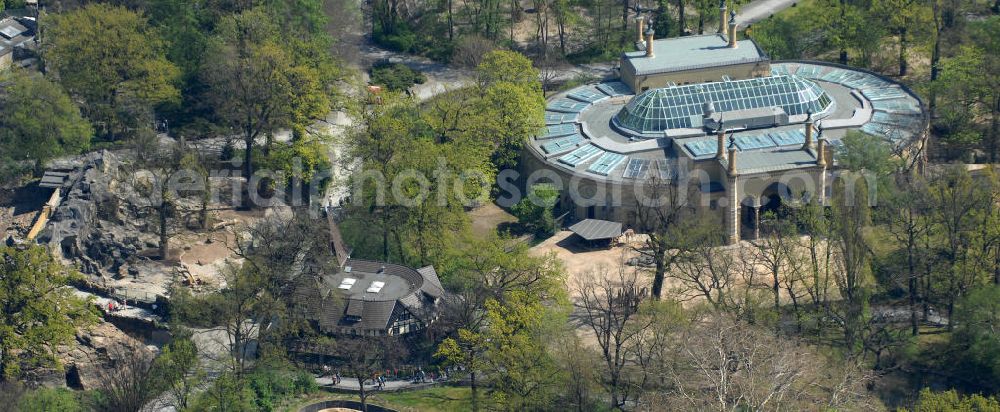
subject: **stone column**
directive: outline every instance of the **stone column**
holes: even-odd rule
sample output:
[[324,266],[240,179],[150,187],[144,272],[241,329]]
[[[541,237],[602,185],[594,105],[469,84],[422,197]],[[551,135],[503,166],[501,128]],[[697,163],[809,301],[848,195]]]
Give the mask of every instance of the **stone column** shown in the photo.
[[737,244],[740,239],[739,229],[740,209],[739,199],[740,195],[738,188],[738,177],[734,175],[728,176],[729,189],[727,195],[728,197],[728,209],[726,212],[726,224],[727,244],[732,245]]
[[761,206],[758,199],[754,206],[754,239],[760,239],[760,212]]
[[735,147],[730,147],[727,172],[729,180],[729,190],[727,194],[730,196],[729,203],[729,209],[727,213],[728,220],[727,225],[728,244],[732,245],[738,243],[740,239],[739,227],[740,223],[740,203],[739,201],[741,194],[737,187],[739,183],[736,166],[736,153],[737,151]]

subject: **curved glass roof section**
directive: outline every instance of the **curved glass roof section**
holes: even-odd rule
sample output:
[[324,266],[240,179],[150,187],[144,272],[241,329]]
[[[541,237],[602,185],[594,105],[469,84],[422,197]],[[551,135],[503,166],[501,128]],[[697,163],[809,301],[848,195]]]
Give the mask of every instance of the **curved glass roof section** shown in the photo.
[[775,76],[652,89],[635,96],[613,119],[618,126],[642,134],[655,133],[670,129],[702,127],[707,102],[712,102],[715,112],[723,112],[780,106],[788,115],[806,114],[809,110],[818,115],[830,108],[832,100],[823,89],[811,81],[794,75]]

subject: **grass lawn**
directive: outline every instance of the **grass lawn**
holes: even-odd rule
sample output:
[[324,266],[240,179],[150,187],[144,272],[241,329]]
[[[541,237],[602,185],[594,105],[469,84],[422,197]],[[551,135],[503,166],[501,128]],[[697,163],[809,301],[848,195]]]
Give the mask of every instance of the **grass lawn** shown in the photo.
[[[466,387],[439,386],[428,389],[400,392],[375,393],[369,396],[368,401],[371,404],[388,407],[403,412],[446,411],[466,411],[471,410],[470,389]],[[284,410],[290,412],[295,412],[307,405],[326,400],[359,400],[356,395],[344,394],[335,394],[322,392],[291,401]],[[480,400],[484,401],[481,393]]]

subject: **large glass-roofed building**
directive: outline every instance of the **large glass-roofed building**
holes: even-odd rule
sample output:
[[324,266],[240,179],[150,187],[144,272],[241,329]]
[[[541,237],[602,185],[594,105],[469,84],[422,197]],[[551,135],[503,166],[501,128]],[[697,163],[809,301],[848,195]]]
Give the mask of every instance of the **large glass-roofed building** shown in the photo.
[[645,91],[634,98],[612,119],[616,126],[641,134],[651,134],[679,128],[700,128],[705,126],[705,118],[717,112],[729,112],[768,108],[780,108],[788,115],[799,115],[811,112],[819,116],[829,110],[833,103],[824,90],[812,81],[792,75],[775,76],[661,88]]

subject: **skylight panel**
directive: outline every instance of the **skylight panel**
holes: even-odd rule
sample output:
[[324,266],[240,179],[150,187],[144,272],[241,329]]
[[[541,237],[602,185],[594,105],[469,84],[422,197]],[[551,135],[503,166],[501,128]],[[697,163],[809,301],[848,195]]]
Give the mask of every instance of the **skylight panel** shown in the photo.
[[351,278],[344,278],[338,287],[339,289],[346,290],[350,290],[353,286],[356,283],[357,279]]
[[623,178],[637,179],[644,178],[651,160],[645,159],[631,158],[628,162],[623,173]]
[[600,175],[606,176],[625,159],[625,155],[610,152],[606,152],[588,168],[588,171]]
[[366,293],[378,293],[384,287],[385,283],[386,282],[380,281],[373,281],[367,289],[366,288]]
[[542,150],[549,154],[553,154],[566,151],[573,147],[580,142],[584,140],[583,136],[579,134],[574,134],[569,136],[541,145]]
[[574,167],[604,152],[604,151],[593,145],[587,144],[589,145],[582,146],[571,152],[559,158],[558,161],[569,166]]

